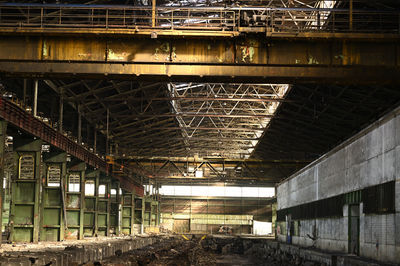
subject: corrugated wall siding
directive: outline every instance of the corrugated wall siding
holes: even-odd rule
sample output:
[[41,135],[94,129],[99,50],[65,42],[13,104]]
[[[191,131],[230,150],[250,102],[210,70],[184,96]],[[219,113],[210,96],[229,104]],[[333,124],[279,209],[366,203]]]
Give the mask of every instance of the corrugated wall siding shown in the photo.
[[[188,232],[193,233],[217,233],[222,225],[229,226],[234,234],[247,234],[252,233],[253,220],[272,222],[272,216],[271,199],[259,198],[194,198],[186,197],[170,196],[168,197],[163,197],[161,201],[161,224],[163,228],[170,231],[174,231],[178,233]],[[176,224],[186,224],[189,223],[188,227],[180,227]]]

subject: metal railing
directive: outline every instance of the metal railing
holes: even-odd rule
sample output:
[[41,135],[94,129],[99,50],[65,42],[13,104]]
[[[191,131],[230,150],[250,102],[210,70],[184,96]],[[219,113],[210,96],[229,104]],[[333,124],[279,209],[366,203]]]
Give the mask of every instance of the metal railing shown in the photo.
[[126,29],[188,29],[234,31],[250,31],[257,29],[261,31],[282,32],[307,32],[311,31],[334,32],[372,32],[399,33],[400,15],[399,11],[348,10],[344,9],[295,8],[274,8],[252,7],[243,8],[199,7],[180,8],[176,7],[158,7],[154,10],[150,7],[109,6],[105,5],[57,5],[11,4],[0,4],[0,27],[29,28],[65,28]]
[[[144,7],[118,7],[90,6],[86,7],[78,6],[23,6],[19,7],[11,6],[0,6],[0,26],[5,27],[18,27],[22,28],[29,27],[46,27],[89,28],[101,28],[105,29],[118,28],[152,28],[152,8]],[[155,27],[163,29],[177,29],[181,28],[188,29],[198,28],[205,29],[233,30],[236,23],[235,12],[220,8],[216,9],[182,8],[157,8],[155,20],[156,22]]]
[[386,12],[364,11],[358,10],[351,13],[347,10],[339,9],[340,10],[319,9],[303,10],[305,9],[281,10],[268,10],[262,15],[255,15],[253,20],[250,20],[250,25],[256,25],[261,23],[256,20],[259,17],[265,16],[264,24],[267,30],[278,32],[311,32],[315,31],[330,32],[372,32],[395,33],[399,33],[400,17],[400,13],[396,12]]

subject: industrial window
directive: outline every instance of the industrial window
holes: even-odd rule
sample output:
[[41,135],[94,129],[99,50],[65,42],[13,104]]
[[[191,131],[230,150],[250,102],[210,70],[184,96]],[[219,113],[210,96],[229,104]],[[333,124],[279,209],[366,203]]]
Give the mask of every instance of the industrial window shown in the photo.
[[52,187],[58,187],[60,186],[61,176],[61,169],[60,165],[49,165],[47,169],[47,186]]
[[320,218],[335,217],[340,217],[343,215],[344,195],[341,195],[329,198],[304,204],[289,208],[280,210],[277,211],[277,221],[285,221],[285,216],[291,214],[292,220],[299,220]]
[[116,189],[112,189],[110,190],[111,198],[114,198],[115,199],[117,195],[117,190]]
[[106,185],[99,185],[99,197],[104,197],[102,198],[106,197]]
[[282,235],[286,235],[286,222],[284,221],[279,221],[281,222],[277,222],[277,233]]
[[285,218],[288,213],[288,209],[283,209],[281,210],[277,210],[277,220],[278,222],[285,221],[286,218]]
[[68,191],[71,192],[80,192],[80,174],[78,173],[72,173],[69,175],[68,186]]
[[89,179],[85,181],[85,196],[94,196],[95,194],[95,181],[91,179]]
[[275,196],[275,188],[271,187],[249,187],[227,186],[170,186],[166,185],[161,187],[159,191],[161,195],[176,196],[192,196],[215,197],[263,197],[267,198]]
[[341,217],[343,214],[343,204],[359,203],[361,194],[363,204],[363,210],[364,214],[395,213],[395,182],[391,181],[386,183],[366,188],[361,191],[356,191],[321,200],[308,203],[289,208],[283,209],[277,211],[277,221],[285,221],[285,215],[292,214],[292,220],[299,220],[320,218],[333,217]]
[[367,214],[371,214],[376,213],[376,214],[385,213],[395,213],[395,182],[391,181],[383,184],[366,188],[362,191],[363,213]]
[[30,154],[25,154],[27,155],[21,155],[19,158],[19,178],[22,179],[34,179],[35,161],[34,156]]
[[293,236],[300,236],[300,221],[294,221],[292,222],[293,224]]

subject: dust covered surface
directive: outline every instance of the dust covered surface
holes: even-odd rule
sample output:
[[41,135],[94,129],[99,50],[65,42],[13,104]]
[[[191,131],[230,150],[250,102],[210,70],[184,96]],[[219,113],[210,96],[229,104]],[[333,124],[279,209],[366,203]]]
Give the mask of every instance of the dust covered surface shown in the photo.
[[119,252],[117,249],[115,256],[110,257],[99,262],[94,262],[85,264],[86,266],[93,265],[105,265],[109,266],[130,265],[150,265],[154,266],[171,265],[216,265],[216,258],[213,253],[205,251],[202,246],[202,239],[193,237],[191,239],[187,240],[179,236],[173,237],[165,237],[159,242],[153,245],[144,247],[144,248],[129,251],[125,253]]
[[164,237],[157,243],[143,248],[129,251],[125,253],[116,251],[114,256],[107,258],[101,261],[88,263],[85,266],[100,265],[108,266],[131,265],[139,266],[146,265],[160,266],[165,265],[176,265],[180,266],[193,265],[205,265],[209,266],[218,265],[267,265],[271,266],[286,265],[320,266],[324,264],[310,261],[306,261],[297,256],[293,256],[278,249],[264,244],[266,239],[249,239],[237,237],[192,236],[192,237],[173,236]]

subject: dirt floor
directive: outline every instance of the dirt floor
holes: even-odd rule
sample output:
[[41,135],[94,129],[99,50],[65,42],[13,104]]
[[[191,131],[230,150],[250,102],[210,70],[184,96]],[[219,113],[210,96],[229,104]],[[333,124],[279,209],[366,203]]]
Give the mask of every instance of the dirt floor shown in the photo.
[[251,241],[247,241],[240,238],[220,238],[201,236],[193,236],[186,240],[187,236],[177,236],[173,237],[166,237],[158,243],[141,249],[134,250],[124,253],[116,251],[115,256],[106,259],[102,261],[85,264],[85,266],[99,265],[110,266],[130,265],[139,266],[145,265],[160,266],[168,265],[187,266],[193,265],[198,266],[231,265],[264,265],[268,266],[289,265],[321,265],[313,262],[305,262],[297,258],[278,253],[275,251],[265,252],[264,248]]

